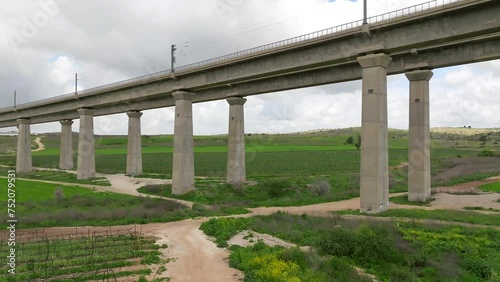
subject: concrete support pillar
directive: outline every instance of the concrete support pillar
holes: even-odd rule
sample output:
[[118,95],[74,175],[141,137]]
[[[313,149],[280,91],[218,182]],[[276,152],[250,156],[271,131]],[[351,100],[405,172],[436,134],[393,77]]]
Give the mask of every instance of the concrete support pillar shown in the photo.
[[31,142],[30,123],[30,119],[23,118],[17,119],[18,127],[17,153],[16,162],[16,172],[20,174],[23,173],[27,173],[32,172],[32,165],[31,146],[32,140]]
[[72,128],[73,120],[60,120],[61,126],[61,136],[60,153],[60,157],[59,168],[63,170],[68,170],[73,168],[73,149]]
[[80,117],[80,124],[79,137],[78,152],[77,179],[86,179],[90,178],[95,177],[95,156],[94,139],[93,116],[95,111],[91,109],[82,108],[78,110]]
[[194,162],[193,139],[192,103],[192,100],[195,94],[190,92],[182,91],[177,91],[172,94],[175,99],[175,117],[173,159],[172,186],[172,193],[177,195],[186,193],[195,189],[194,176]]
[[385,54],[369,54],[369,55],[358,57],[358,61],[362,68],[362,133],[361,152],[360,193],[361,200],[360,207],[360,211],[368,213],[378,213],[387,209],[389,205],[388,136],[387,103],[387,73],[386,69],[392,58]]
[[142,175],[142,154],[141,131],[141,123],[140,118],[142,115],[142,113],[137,111],[126,112],[129,118],[128,137],[128,143],[126,173],[128,175]]
[[410,82],[409,115],[409,154],[408,158],[409,162],[408,173],[408,201],[425,201],[431,197],[430,148],[430,132],[429,109],[429,81],[433,75],[433,72],[429,70],[414,70],[416,71],[407,72],[406,75]]
[[230,106],[229,109],[229,121],[228,144],[228,152],[227,175],[227,183],[232,184],[243,184],[246,180],[245,155],[244,126],[244,105],[247,99],[238,97],[231,97],[226,99]]

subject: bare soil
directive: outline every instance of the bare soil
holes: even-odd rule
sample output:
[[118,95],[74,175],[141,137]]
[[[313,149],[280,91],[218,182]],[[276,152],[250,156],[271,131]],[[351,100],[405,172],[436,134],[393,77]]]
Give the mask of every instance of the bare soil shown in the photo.
[[439,185],[443,184],[449,181],[454,178],[464,177],[469,176],[476,174],[480,174],[493,173],[500,174],[500,157],[473,157],[471,158],[455,158],[447,159],[443,160],[445,168],[444,170],[436,174],[432,178],[432,183],[436,183]]
[[37,144],[38,148],[31,151],[33,151],[33,152],[45,150],[45,145],[41,142],[41,138],[40,137],[36,137],[35,141],[33,141]]

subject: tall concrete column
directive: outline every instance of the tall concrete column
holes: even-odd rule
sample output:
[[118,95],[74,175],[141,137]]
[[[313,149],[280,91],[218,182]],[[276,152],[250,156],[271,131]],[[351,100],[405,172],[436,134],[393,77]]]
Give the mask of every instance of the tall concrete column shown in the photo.
[[433,72],[429,70],[414,70],[416,71],[407,72],[406,75],[410,82],[409,121],[409,154],[408,158],[409,162],[408,171],[408,201],[425,201],[431,197],[430,148],[430,131],[429,108],[429,81],[433,75]]
[[244,126],[244,105],[247,99],[238,97],[231,97],[226,99],[230,106],[229,109],[229,121],[228,144],[228,153],[227,176],[227,183],[232,184],[243,184],[246,180],[245,155]]
[[126,112],[129,118],[128,137],[128,143],[126,173],[128,175],[142,175],[142,154],[141,131],[141,123],[140,118],[142,115],[142,113],[137,111]]
[[61,136],[60,153],[60,157],[59,168],[63,170],[68,170],[73,168],[73,149],[72,128],[73,120],[60,120],[61,126]]
[[32,171],[32,165],[31,146],[32,140],[31,142],[30,123],[30,119],[24,118],[17,119],[18,127],[17,151],[16,162],[16,173],[27,173]]
[[358,57],[358,61],[362,68],[362,133],[361,152],[360,193],[361,200],[360,207],[360,211],[368,213],[378,213],[387,209],[389,205],[388,138],[387,101],[387,73],[386,69],[392,59],[386,54],[369,54],[369,55]]
[[194,176],[194,162],[193,139],[192,103],[192,100],[195,95],[194,93],[183,91],[177,91],[172,94],[175,99],[175,117],[173,159],[172,186],[172,193],[177,195],[186,193],[195,189]]
[[86,179],[90,178],[95,177],[95,156],[94,139],[93,116],[95,112],[94,110],[85,108],[80,108],[78,112],[80,116],[80,124],[79,137],[78,152],[77,179]]

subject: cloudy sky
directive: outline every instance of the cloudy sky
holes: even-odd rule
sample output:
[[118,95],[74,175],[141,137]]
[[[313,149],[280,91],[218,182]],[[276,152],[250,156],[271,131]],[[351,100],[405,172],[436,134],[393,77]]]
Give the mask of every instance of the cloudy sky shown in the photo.
[[[304,34],[362,18],[362,1],[348,0],[138,0],[28,0],[20,1],[0,0],[0,88],[0,107],[12,106],[14,89],[18,94],[18,104],[74,92],[74,74],[79,74],[78,87],[80,90],[170,68],[170,44],[176,44],[178,48],[177,61],[178,66]],[[292,132],[325,128],[361,126],[361,80],[346,83],[281,92],[249,97],[245,106],[246,132]],[[451,126],[500,127],[500,60],[483,63],[435,70],[431,83],[431,127]],[[194,134],[218,134],[227,132],[228,106],[225,100],[194,105]],[[407,129],[408,125],[408,81],[404,75],[388,77],[389,127]],[[142,124],[143,134],[173,134],[173,107],[143,112]],[[95,134],[127,134],[127,118],[125,114],[95,118]],[[369,0],[369,16],[424,2],[420,0]],[[32,125],[32,132],[52,132],[61,130],[59,123]],[[72,130],[77,131],[78,123],[76,119]],[[0,131],[8,131],[16,128],[7,128]]]

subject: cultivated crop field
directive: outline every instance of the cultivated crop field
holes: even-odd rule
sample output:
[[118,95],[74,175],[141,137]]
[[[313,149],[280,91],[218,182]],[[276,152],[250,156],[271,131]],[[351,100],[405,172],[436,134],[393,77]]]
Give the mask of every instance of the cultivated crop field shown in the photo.
[[[0,281],[6,281],[79,281],[98,280],[113,281],[118,278],[128,277],[137,279],[138,275],[149,275],[152,271],[148,265],[161,262],[159,249],[167,246],[154,245],[156,239],[144,237],[139,230],[123,229],[103,232],[81,233],[70,234],[62,236],[44,236],[43,232],[39,233],[25,233],[17,237],[17,251],[16,272],[14,276],[7,273],[9,258],[2,257],[0,268]],[[7,253],[6,237],[2,237],[0,247],[0,253]]]

